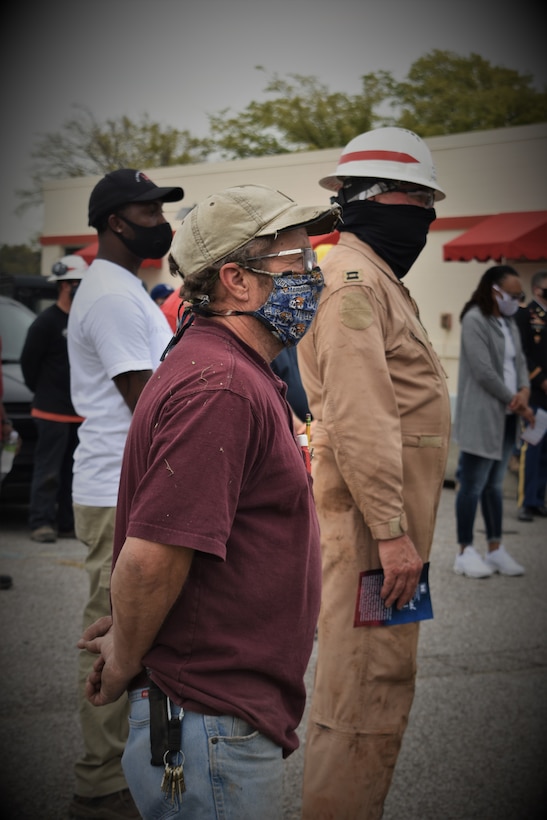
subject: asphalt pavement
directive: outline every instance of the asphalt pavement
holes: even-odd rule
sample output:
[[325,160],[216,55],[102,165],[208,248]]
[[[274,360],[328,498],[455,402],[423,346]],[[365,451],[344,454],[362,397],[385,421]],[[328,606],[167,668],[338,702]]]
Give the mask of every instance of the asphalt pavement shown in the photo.
[[[473,580],[455,575],[452,570],[455,555],[454,488],[444,487],[431,558],[430,579],[434,619],[422,623],[416,696],[384,814],[384,820],[530,820],[544,816],[547,794],[547,519],[518,522],[513,478],[506,483],[504,518],[506,548],[526,569],[525,576]],[[1,640],[0,645],[0,806],[5,820],[64,820],[73,789],[73,762],[80,748],[76,695],[76,642],[80,634],[81,614],[86,596],[87,580],[83,567],[84,547],[74,538],[41,545],[29,540],[24,507],[0,510],[0,573],[13,575],[13,588],[0,591]],[[300,818],[300,789],[305,732],[305,717],[299,732],[302,747],[286,760],[284,820]],[[481,548],[485,532],[478,517],[475,545]],[[314,653],[307,672],[308,693],[313,687]]]

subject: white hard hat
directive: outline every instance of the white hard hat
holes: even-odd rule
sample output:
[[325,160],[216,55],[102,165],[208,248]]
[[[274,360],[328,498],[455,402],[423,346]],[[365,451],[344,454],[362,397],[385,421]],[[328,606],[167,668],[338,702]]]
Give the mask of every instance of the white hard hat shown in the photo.
[[436,172],[429,148],[418,135],[407,129],[396,127],[382,127],[359,135],[350,141],[343,150],[334,175],[322,178],[318,183],[323,187],[336,192],[342,188],[345,179],[359,177],[374,180],[391,180],[412,183],[435,190],[435,200],[443,200],[446,195],[436,181]]
[[47,281],[53,282],[82,279],[89,266],[82,257],[77,255],[67,255],[58,260],[52,267],[52,275],[49,276]]

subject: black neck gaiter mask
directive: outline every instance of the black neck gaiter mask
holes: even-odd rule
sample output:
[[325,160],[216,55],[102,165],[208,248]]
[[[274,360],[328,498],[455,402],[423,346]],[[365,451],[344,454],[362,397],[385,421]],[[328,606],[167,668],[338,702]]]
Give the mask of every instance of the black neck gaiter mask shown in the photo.
[[434,208],[428,209],[412,205],[394,205],[375,202],[365,200],[344,205],[343,210],[343,223],[337,227],[339,231],[349,231],[371,247],[390,266],[397,277],[401,280],[410,269],[425,245],[430,225],[437,216]]

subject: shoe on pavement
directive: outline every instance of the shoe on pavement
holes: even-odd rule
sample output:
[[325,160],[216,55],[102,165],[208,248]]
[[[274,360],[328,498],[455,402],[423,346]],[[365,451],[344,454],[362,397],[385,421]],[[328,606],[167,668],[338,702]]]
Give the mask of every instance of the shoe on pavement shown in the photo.
[[471,578],[483,578],[491,576],[494,571],[482,558],[473,546],[469,544],[456,558],[454,566],[454,572],[460,575],[464,575]]
[[9,575],[0,575],[0,589],[9,589],[12,587],[13,583],[12,577]]
[[75,531],[73,528],[72,530],[60,531],[57,533],[57,537],[62,539],[69,538],[75,538],[76,536]]
[[485,563],[492,568],[492,572],[498,572],[503,575],[512,576],[524,575],[525,569],[513,559],[508,553],[502,544],[494,551],[488,552],[485,558]]
[[55,542],[57,538],[55,530],[49,526],[46,525],[39,527],[31,532],[31,540],[41,543],[50,543]]
[[122,820],[126,818],[130,820],[140,820],[141,817],[130,793],[129,788],[103,797],[88,798],[74,795],[69,808],[69,820]]
[[518,515],[518,520],[523,521],[533,521],[535,516],[547,517],[547,506],[543,505],[537,506],[524,506],[520,508]]

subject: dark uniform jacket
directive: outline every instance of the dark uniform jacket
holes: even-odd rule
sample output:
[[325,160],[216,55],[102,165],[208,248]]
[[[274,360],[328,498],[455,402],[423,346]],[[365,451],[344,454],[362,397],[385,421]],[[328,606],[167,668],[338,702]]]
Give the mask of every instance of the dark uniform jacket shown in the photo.
[[547,394],[541,389],[541,385],[547,378],[547,312],[537,301],[533,300],[526,307],[519,310],[515,317],[521,334],[522,345],[527,361],[531,386],[530,405],[547,410]]

